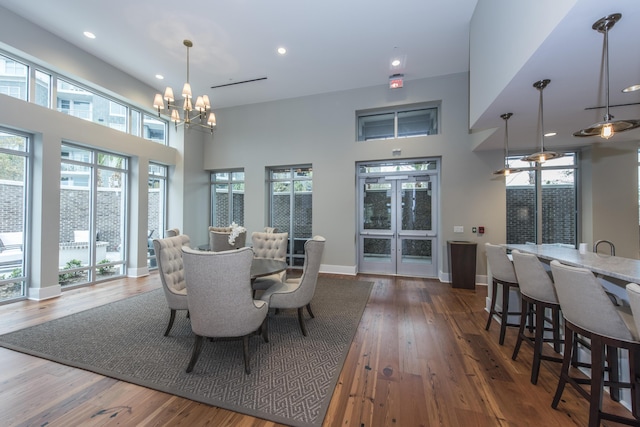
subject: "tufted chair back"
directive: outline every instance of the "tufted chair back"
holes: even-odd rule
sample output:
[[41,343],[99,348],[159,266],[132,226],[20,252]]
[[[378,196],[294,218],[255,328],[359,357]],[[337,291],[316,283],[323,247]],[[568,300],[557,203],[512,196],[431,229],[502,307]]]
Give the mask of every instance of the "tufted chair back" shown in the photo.
[[217,227],[209,226],[209,231],[212,231],[224,233],[229,233],[233,230],[232,229],[231,227]]
[[170,237],[163,239],[154,239],[153,243],[157,259],[158,268],[165,293],[171,296],[175,294],[181,294],[186,295],[183,263],[182,256],[182,246],[188,246],[190,242],[190,238],[186,235],[177,235],[179,236]]
[[274,259],[284,261],[286,257],[288,238],[288,233],[262,232],[253,232],[251,236],[254,254],[254,257],[259,258],[263,258]]
[[153,246],[155,251],[159,274],[164,292],[170,312],[170,318],[169,323],[164,335],[168,335],[173,324],[177,310],[188,310],[187,294],[183,262],[182,251],[183,246],[189,246],[190,242],[189,236],[183,234],[177,236],[160,239],[153,239]]

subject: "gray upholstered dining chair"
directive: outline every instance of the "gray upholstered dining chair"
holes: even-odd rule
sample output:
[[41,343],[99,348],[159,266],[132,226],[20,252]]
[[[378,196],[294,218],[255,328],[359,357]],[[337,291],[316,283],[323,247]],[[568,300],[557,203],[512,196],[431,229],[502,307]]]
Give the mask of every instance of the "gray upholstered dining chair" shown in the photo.
[[[281,261],[286,261],[288,238],[288,233],[262,232],[253,232],[251,237],[252,241],[252,246],[255,258],[260,258],[273,259]],[[256,278],[252,284],[253,290],[265,290],[276,283],[282,283],[286,278],[286,269],[285,271],[267,276]]]
[[277,233],[278,231],[279,230],[275,227],[264,227],[264,232],[267,233]]
[[276,309],[297,309],[299,324],[303,335],[307,337],[308,333],[304,320],[303,309],[306,307],[309,314],[313,319],[315,317],[311,309],[311,301],[315,292],[320,265],[325,243],[325,238],[320,236],[315,236],[311,239],[306,241],[304,246],[305,250],[305,257],[302,276],[297,279],[288,279],[283,282],[274,284],[262,294],[261,300],[269,302],[269,307]]
[[249,359],[249,337],[259,330],[265,342],[268,342],[268,302],[253,299],[250,278],[250,269],[254,253],[248,248],[222,252],[201,251],[183,247],[183,254],[189,309],[192,329],[195,335],[195,340],[192,355],[186,371],[188,373],[192,371],[199,357],[204,338],[242,338],[245,373],[250,374]]
[[246,231],[241,232],[235,239],[234,244],[230,244],[228,240],[231,233],[231,227],[209,227],[209,247],[210,251],[218,252],[237,249],[245,246],[246,238]]
[[153,244],[160,277],[163,289],[170,311],[170,319],[164,335],[168,335],[175,320],[176,310],[188,310],[187,293],[185,284],[182,251],[182,247],[190,244],[190,237],[185,234],[161,239],[154,239]]
[[[552,342],[555,353],[560,353],[562,341],[560,334],[560,307],[553,282],[549,274],[536,255],[513,250],[512,254],[513,262],[520,290],[522,308],[518,336],[512,356],[513,361],[517,358],[523,340],[533,345],[533,359],[531,373],[531,384],[537,384],[541,360],[546,360],[556,362],[562,362],[562,357],[556,356],[544,355],[543,346],[545,342]],[[530,323],[529,328],[535,328],[533,337],[525,335],[525,328],[527,324],[528,312],[524,307],[532,307],[535,314],[535,326]],[[545,331],[552,331],[552,338],[544,338]],[[546,310],[550,310],[551,318],[547,317]]]
[[[500,318],[501,323],[500,327],[499,342],[500,346],[504,343],[505,335],[507,326],[519,327],[519,324],[513,323],[509,323],[508,319],[509,315],[521,315],[521,311],[515,312],[509,312],[509,296],[511,288],[518,289],[518,283],[514,268],[506,253],[506,249],[502,246],[486,243],[485,248],[488,264],[491,271],[492,279],[492,294],[490,310],[485,329],[489,330],[494,315]],[[502,286],[502,311],[496,311],[497,289],[498,284]]]
[[174,237],[180,235],[180,230],[177,228],[173,228],[165,231],[165,237]]
[[[587,269],[564,265],[554,259],[551,264],[555,287],[564,320],[565,334],[565,348],[559,381],[552,404],[554,410],[559,405],[566,383],[570,384],[584,397],[589,401],[589,426],[600,426],[600,420],[609,420],[632,425],[640,425],[638,402],[639,389],[638,368],[640,353],[640,342],[633,315],[622,307],[614,306],[602,285],[591,271]],[[605,383],[613,388],[631,388],[632,410],[635,419],[623,418],[616,414],[603,412],[602,407],[603,388],[605,384],[604,375],[608,370],[610,379]],[[590,340],[591,354],[591,379],[585,379],[582,375],[578,377],[570,375],[570,366],[572,361],[573,341],[576,333]],[[622,348],[629,351],[629,374],[630,382],[618,382],[617,349]],[[637,290],[636,286],[626,285],[632,302],[636,297],[631,294]],[[615,364],[605,363],[610,356],[615,353]]]

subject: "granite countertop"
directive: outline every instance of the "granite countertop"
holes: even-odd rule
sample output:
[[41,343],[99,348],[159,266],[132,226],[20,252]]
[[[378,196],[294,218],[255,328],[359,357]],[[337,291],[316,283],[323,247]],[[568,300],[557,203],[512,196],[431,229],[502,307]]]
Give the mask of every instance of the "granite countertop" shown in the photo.
[[503,245],[509,249],[516,249],[520,251],[535,254],[541,259],[548,260],[557,260],[564,264],[572,266],[586,268],[596,273],[629,282],[640,283],[640,260],[626,258],[602,254],[597,254],[592,252],[580,253],[577,249],[553,245],[506,244]]

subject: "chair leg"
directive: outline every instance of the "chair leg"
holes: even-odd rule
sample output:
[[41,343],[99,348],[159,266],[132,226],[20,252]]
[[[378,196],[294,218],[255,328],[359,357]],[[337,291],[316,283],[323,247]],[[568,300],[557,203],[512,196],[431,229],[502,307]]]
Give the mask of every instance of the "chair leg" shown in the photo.
[[195,339],[194,346],[191,359],[187,368],[186,371],[188,373],[192,372],[193,369],[195,365],[200,354],[201,349],[202,347],[203,337],[198,335],[195,335]]
[[536,385],[538,379],[542,354],[543,350],[544,338],[545,309],[544,305],[540,303],[535,303],[535,328],[534,351],[534,355],[532,364],[531,383]]
[[305,307],[300,307],[296,310],[298,311],[298,316],[299,324],[303,334],[306,337],[308,335],[306,326],[304,321],[303,314],[303,308]]
[[306,306],[308,312],[311,318],[315,318],[315,316],[312,311],[311,308],[311,306],[309,302]]
[[604,362],[603,357],[604,351],[604,347],[600,340],[600,338],[595,335],[591,337],[591,379],[589,411],[589,427],[598,427],[600,424],[600,415],[602,406],[603,386],[603,379],[604,371],[603,366]]
[[509,305],[509,292],[510,288],[508,285],[502,284],[503,290],[502,294],[503,294],[502,308],[501,323],[500,329],[499,344],[502,345],[504,344],[505,335],[508,321]]
[[489,314],[485,328],[485,330],[489,330],[493,316],[496,312],[495,307],[497,295],[497,282],[494,280],[492,283],[492,296]]
[[260,328],[262,337],[263,337],[263,340],[267,343],[269,342],[268,329],[268,322],[269,316],[266,316]]
[[169,323],[165,331],[164,336],[168,336],[174,322],[176,313],[176,310],[172,309],[170,311],[170,316]]
[[[606,346],[606,357],[608,369],[608,377],[609,381],[615,383],[619,382],[619,364],[618,351],[616,347],[610,346]],[[610,389],[610,395],[611,399],[617,402],[620,400],[620,387],[611,384]]]
[[564,350],[563,361],[560,375],[554,398],[551,405],[556,410],[559,403],[569,375],[569,371],[572,360],[572,355],[574,348],[573,342],[574,334],[565,324],[564,343],[565,343]]
[[[516,360],[524,337],[524,333],[525,325],[527,321],[527,310],[521,310],[520,323],[517,339],[512,356],[512,360]],[[528,302],[521,298],[521,303],[523,307],[528,306]]]
[[245,372],[246,374],[250,374],[249,360],[249,335],[245,335],[244,337],[243,335],[243,356],[245,368]]
[[560,310],[558,306],[554,306],[551,308],[552,312],[552,321],[553,345],[555,353],[560,353],[561,351],[560,325]]

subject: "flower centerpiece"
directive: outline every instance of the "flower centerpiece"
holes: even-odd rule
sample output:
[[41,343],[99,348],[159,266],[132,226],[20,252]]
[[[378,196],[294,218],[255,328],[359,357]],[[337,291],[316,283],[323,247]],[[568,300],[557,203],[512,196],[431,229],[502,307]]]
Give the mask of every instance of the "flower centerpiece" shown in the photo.
[[230,245],[234,245],[236,239],[241,233],[246,232],[246,228],[237,224],[233,221],[230,226],[231,230],[228,240],[228,241]]

